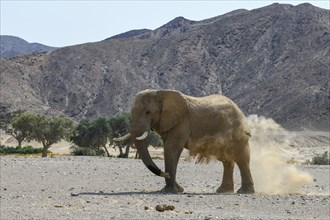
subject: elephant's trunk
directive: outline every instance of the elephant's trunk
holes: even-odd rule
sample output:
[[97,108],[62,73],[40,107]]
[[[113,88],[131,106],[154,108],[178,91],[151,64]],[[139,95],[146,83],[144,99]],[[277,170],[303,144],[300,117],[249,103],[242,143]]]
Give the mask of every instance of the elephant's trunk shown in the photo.
[[158,176],[164,177],[166,178],[170,178],[170,177],[168,173],[165,173],[158,168],[158,167],[153,161],[147,148],[148,147],[146,141],[144,140],[138,141],[140,140],[135,140],[134,143],[141,158],[146,167],[153,173]]
[[150,119],[143,117],[141,117],[141,113],[133,107],[131,114],[132,115],[131,128],[131,135],[132,141],[133,141],[139,155],[146,167],[153,173],[158,176],[164,177],[166,178],[170,178],[170,176],[159,169],[158,167],[153,161],[148,150],[148,146],[147,137],[151,128],[150,125],[152,124]]

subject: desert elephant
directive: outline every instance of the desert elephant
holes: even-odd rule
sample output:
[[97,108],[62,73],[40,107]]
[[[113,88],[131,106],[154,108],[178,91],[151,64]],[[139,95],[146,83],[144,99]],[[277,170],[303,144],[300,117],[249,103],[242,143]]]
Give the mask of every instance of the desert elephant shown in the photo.
[[[161,191],[167,193],[172,193],[183,192],[183,188],[176,182],[176,171],[180,155],[185,147],[189,151],[190,155],[196,157],[199,162],[207,162],[212,159],[216,159],[222,162],[224,168],[222,184],[217,190],[218,193],[233,192],[234,190],[233,176],[234,164],[238,165],[241,176],[241,188],[236,192],[241,193],[254,193],[254,185],[249,166],[250,158],[250,151],[248,142],[250,135],[245,116],[235,103],[226,97],[221,95],[212,95],[204,97],[193,97],[185,95],[180,92],[171,90],[146,90],[137,94],[136,98],[131,110],[132,121],[131,124],[131,132],[123,137],[114,139],[117,141],[121,141],[132,138],[139,154],[143,162],[150,171],[159,176],[165,177],[166,186]],[[150,130],[156,131],[161,137],[164,143],[164,150],[165,172],[161,171],[151,159],[145,140]]]

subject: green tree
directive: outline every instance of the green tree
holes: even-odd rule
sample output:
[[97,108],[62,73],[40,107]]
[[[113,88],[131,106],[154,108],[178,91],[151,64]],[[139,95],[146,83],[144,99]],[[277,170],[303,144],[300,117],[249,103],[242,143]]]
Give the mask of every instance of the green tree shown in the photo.
[[1,121],[1,128],[8,134],[12,136],[16,139],[18,143],[18,147],[22,147],[22,142],[31,138],[31,133],[33,126],[34,114],[26,112],[20,110],[14,112],[10,114],[5,118]]
[[33,127],[31,131],[31,139],[33,139],[39,142],[43,145],[42,157],[47,157],[47,152],[50,147],[54,144],[58,142],[63,139],[68,140],[72,133],[74,127],[73,122],[72,120],[68,118],[63,116],[55,117],[49,117],[41,115],[35,115],[33,119]]
[[107,118],[103,117],[98,117],[94,122],[93,130],[95,145],[102,147],[106,152],[108,157],[109,156],[110,158],[110,155],[106,147],[106,145],[108,141],[108,139],[111,133],[111,127]]
[[151,131],[148,136],[146,140],[148,144],[148,145],[152,145],[154,147],[161,147],[163,146],[163,142],[160,136],[160,134],[159,136],[156,132],[152,131]]
[[[132,141],[130,140],[125,141],[121,142],[113,142],[113,138],[120,137],[130,132],[130,129],[131,117],[129,113],[122,113],[122,114],[111,117],[109,121],[112,131],[109,138],[110,143],[115,145],[115,147],[118,147],[119,151],[120,152],[118,157],[127,158],[128,158],[130,149],[133,145]],[[123,152],[123,148],[125,148],[125,152]]]
[[82,119],[79,123],[75,129],[71,138],[71,141],[78,146],[83,148],[87,148],[92,145],[91,144],[92,140],[91,139],[90,130],[92,126],[92,122],[88,119]]
[[[109,157],[110,155],[106,147],[107,142],[109,137],[111,133],[111,128],[109,123],[109,119],[105,117],[98,117],[97,119],[93,120],[85,119],[81,120],[76,129],[71,139],[78,147],[87,149],[88,148],[94,151],[96,155],[103,154],[101,148],[103,148]],[[86,150],[83,152],[91,152]],[[73,149],[76,150],[78,149]]]

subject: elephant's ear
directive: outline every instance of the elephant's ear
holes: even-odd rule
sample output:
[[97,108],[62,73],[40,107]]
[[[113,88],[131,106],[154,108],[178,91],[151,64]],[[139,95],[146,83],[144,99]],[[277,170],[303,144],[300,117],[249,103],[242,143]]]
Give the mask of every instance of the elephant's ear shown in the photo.
[[178,92],[179,91],[165,90],[161,90],[163,91],[158,91],[157,94],[160,99],[161,110],[160,117],[159,131],[162,133],[167,131],[171,129],[177,125],[179,123],[187,116],[188,112],[187,100],[185,98],[182,93]]

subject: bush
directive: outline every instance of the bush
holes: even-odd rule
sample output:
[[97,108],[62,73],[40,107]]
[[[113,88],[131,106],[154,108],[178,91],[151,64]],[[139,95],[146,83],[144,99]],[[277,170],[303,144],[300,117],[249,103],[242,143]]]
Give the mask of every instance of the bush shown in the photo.
[[20,147],[12,147],[0,146],[0,154],[38,154],[42,153],[42,149],[40,148],[33,148],[32,146]]
[[330,165],[330,160],[329,156],[328,151],[324,152],[323,154],[319,154],[312,158],[311,164],[318,165]]
[[128,158],[128,155],[124,153],[120,153],[117,157],[118,158]]
[[75,147],[71,147],[71,154],[75,156],[103,156],[105,155],[105,151],[102,149],[96,149],[85,147],[81,147],[73,146]]

